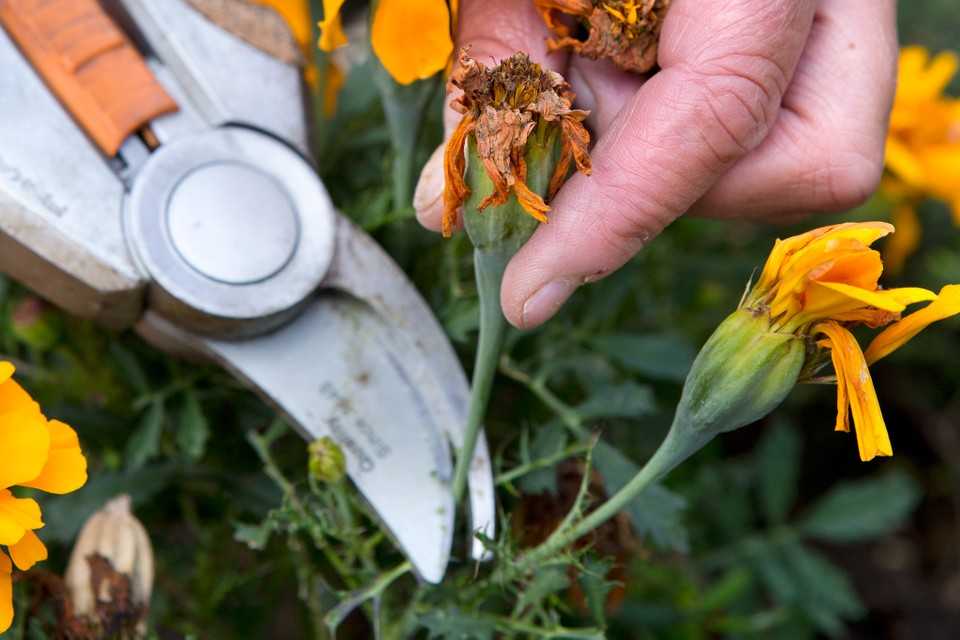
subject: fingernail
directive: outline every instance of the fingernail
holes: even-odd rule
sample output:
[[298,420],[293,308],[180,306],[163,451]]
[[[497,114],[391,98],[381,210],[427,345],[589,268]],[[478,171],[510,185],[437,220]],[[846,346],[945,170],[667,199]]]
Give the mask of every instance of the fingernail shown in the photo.
[[434,152],[422,170],[414,195],[413,204],[418,216],[422,219],[424,214],[428,214],[433,209],[440,205],[442,199],[444,183],[443,174],[443,165],[444,145],[440,145]]
[[526,300],[523,306],[521,319],[523,327],[526,328],[538,325],[550,318],[560,309],[576,288],[575,281],[568,279],[562,278],[550,282],[542,287]]

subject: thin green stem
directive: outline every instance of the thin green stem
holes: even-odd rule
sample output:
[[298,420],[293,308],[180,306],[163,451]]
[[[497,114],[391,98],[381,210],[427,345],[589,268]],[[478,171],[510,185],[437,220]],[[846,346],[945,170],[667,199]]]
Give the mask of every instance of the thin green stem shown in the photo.
[[574,522],[565,522],[542,544],[520,557],[507,571],[508,577],[520,575],[543,563],[579,539],[613,518],[648,487],[661,478],[676,464],[676,449],[672,440],[672,430],[664,442],[643,468],[625,485],[615,494],[583,518]]
[[551,455],[536,459],[530,462],[516,467],[496,476],[494,484],[501,485],[507,484],[518,478],[538,470],[546,468],[551,468],[562,461],[588,451],[591,449],[591,445],[580,443],[565,448]]
[[455,502],[459,502],[465,491],[471,463],[490,397],[506,329],[506,323],[500,307],[500,286],[505,268],[510,256],[510,252],[494,249],[485,250],[475,249],[474,256],[480,307],[480,317],[479,338],[473,374],[467,424],[463,444],[458,456],[454,475],[453,490]]
[[368,585],[351,593],[324,617],[324,621],[328,629],[333,632],[352,611],[364,603],[380,596],[392,584],[402,576],[411,571],[412,567],[410,561],[406,561],[380,575]]
[[518,366],[510,357],[505,355],[501,360],[500,369],[505,376],[527,387],[534,395],[557,415],[568,429],[575,435],[583,439],[589,437],[589,433],[583,422],[581,415],[572,407],[564,402],[549,389],[544,380],[532,376]]

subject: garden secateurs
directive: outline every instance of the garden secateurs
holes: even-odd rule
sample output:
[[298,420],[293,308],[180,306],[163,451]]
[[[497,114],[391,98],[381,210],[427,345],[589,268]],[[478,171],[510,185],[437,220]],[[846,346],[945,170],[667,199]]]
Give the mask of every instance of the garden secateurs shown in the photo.
[[[309,160],[300,69],[271,56],[208,19],[181,0],[0,0],[0,269],[67,310],[116,328],[133,327],[152,343],[176,353],[200,355],[218,362],[276,406],[308,441],[328,435],[344,449],[349,475],[425,581],[441,580],[450,554],[455,511],[451,488],[451,448],[460,446],[469,395],[464,373],[440,326],[406,277],[372,239],[337,212]],[[472,529],[493,535],[495,513],[488,448],[481,440],[471,467],[469,503]],[[474,540],[472,555],[483,556],[483,546]]]

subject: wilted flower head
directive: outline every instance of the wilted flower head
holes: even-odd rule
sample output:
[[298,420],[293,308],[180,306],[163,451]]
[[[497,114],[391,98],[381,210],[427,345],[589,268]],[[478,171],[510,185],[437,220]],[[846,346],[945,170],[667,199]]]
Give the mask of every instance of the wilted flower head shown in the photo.
[[[659,38],[663,21],[672,0],[534,0],[546,23],[556,37],[548,41],[548,47],[552,50],[568,48],[581,55],[594,59],[608,58],[623,70],[644,74],[656,65]],[[586,40],[577,39],[575,32],[556,14],[564,14],[575,17],[589,32]]]
[[[869,246],[894,231],[894,226],[880,222],[864,222],[823,227],[776,243],[757,283],[745,298],[741,308],[767,319],[770,331],[793,334],[813,341],[814,350],[808,357],[808,370],[814,370],[828,352],[835,371],[838,397],[837,431],[849,431],[852,412],[861,458],[868,461],[878,455],[892,455],[892,449],[868,366],[900,347],[931,323],[960,313],[960,285],[944,286],[939,295],[921,288],[882,289],[877,282],[884,268],[880,254]],[[864,353],[849,328],[858,325],[885,329],[874,338]],[[929,301],[929,306],[902,318],[908,306]]]
[[443,234],[449,237],[456,222],[458,209],[470,192],[464,178],[465,165],[464,146],[471,135],[475,141],[477,154],[493,184],[493,191],[477,208],[505,204],[512,189],[523,209],[540,222],[546,222],[549,208],[542,197],[530,189],[526,183],[527,169],[525,157],[528,139],[539,124],[555,125],[560,129],[562,145],[561,154],[550,180],[548,199],[560,188],[573,163],[583,173],[590,174],[589,135],[582,123],[588,112],[571,108],[575,95],[559,73],[543,69],[523,53],[516,53],[491,70],[470,57],[464,48],[450,78],[451,84],[464,91],[451,106],[464,115],[446,147]]
[[80,449],[76,433],[66,424],[45,418],[38,405],[12,378],[14,367],[8,362],[0,362],[0,480],[0,546],[7,547],[7,554],[0,549],[0,635],[10,627],[13,617],[12,594],[12,564],[22,571],[47,558],[47,550],[34,531],[44,527],[39,504],[33,498],[17,498],[11,491],[16,485],[56,494],[66,494],[79,488],[87,481],[86,461]]
[[[447,0],[379,0],[374,9],[371,28],[371,42],[374,53],[393,78],[400,84],[409,84],[417,80],[428,78],[446,67],[453,50],[451,30],[456,14],[457,0],[453,0],[448,7]],[[324,19],[319,23],[320,32],[319,49],[328,52],[347,44],[347,37],[343,30],[340,13],[345,0],[323,0]]]

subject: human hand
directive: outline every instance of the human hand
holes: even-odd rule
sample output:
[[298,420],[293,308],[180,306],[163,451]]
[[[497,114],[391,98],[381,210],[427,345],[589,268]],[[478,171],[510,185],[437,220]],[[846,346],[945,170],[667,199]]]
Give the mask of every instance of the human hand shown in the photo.
[[[473,58],[499,60],[519,50],[565,75],[578,96],[577,105],[592,112],[588,121],[597,142],[592,151],[593,176],[574,175],[551,202],[550,224],[542,225],[510,263],[501,286],[501,304],[506,318],[517,327],[532,328],[551,318],[580,284],[596,281],[619,268],[680,214],[782,220],[809,213],[849,209],[867,199],[881,177],[888,116],[894,90],[897,53],[895,0],[674,0],[663,26],[659,52],[660,71],[648,78],[620,72],[611,63],[546,51],[547,30],[529,0],[462,0],[457,46],[470,45]],[[442,210],[442,150],[437,151],[422,173],[414,202],[421,224],[439,230]],[[448,135],[460,117],[448,109],[445,118]]]

